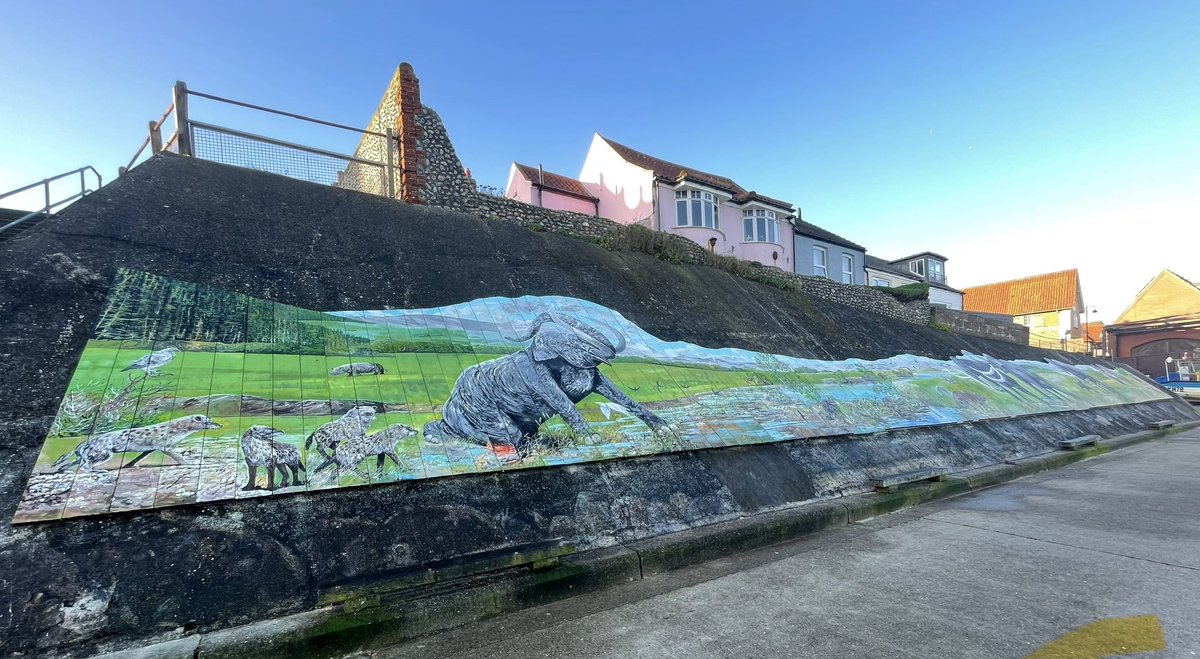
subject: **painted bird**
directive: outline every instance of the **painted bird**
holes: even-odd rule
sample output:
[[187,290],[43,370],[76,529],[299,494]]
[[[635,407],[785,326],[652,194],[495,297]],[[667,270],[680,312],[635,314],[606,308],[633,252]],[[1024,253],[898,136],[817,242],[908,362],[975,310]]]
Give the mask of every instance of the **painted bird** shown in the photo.
[[174,358],[179,349],[175,347],[169,347],[151,353],[133,362],[121,371],[138,370],[142,370],[149,376],[156,375],[156,371],[171,362]]
[[629,417],[635,416],[626,408],[619,404],[608,402],[601,402],[599,405],[599,409],[606,420],[611,420],[614,415]]

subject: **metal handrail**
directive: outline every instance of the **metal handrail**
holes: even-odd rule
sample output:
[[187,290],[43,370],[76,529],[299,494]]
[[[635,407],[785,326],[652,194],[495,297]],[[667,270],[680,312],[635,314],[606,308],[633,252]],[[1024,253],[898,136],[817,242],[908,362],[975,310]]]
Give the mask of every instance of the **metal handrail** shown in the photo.
[[[86,173],[89,169],[95,176],[98,190],[103,185],[102,178],[98,171],[93,167],[89,165],[54,176],[42,180],[5,193],[0,194],[0,199],[42,186],[44,190],[44,206],[0,227],[1,233],[33,217],[44,214],[49,214],[52,209],[87,195],[95,191],[87,188]],[[68,197],[52,202],[50,194],[50,183],[78,173],[81,191]]]
[[324,120],[314,118],[298,114],[257,105],[225,98],[210,94],[187,89],[187,95],[196,96],[247,108],[266,112],[328,126],[363,134],[367,134],[379,137],[387,137],[386,134],[375,132]]

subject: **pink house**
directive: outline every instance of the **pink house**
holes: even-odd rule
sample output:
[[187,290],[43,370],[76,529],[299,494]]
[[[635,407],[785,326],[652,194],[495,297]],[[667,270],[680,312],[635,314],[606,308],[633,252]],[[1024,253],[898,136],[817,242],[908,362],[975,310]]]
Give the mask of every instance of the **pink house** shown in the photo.
[[[681,235],[719,254],[730,255],[791,271],[795,270],[792,220],[795,212],[791,204],[747,190],[730,179],[689,168],[650,156],[595,134],[578,181],[515,164],[510,172],[506,196],[551,208],[564,208],[550,204],[574,203],[568,210],[593,214],[624,224],[638,223],[652,229]],[[581,186],[586,194],[567,194],[563,189]],[[583,201],[594,200],[595,207],[585,207]]]
[[570,211],[590,215],[599,215],[599,201],[580,181],[546,171],[541,168],[512,163],[505,192],[506,197],[544,208]]

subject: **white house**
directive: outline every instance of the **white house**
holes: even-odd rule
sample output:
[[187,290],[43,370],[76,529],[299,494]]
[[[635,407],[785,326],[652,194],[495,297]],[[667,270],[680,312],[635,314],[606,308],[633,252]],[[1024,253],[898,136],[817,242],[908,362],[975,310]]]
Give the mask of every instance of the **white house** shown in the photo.
[[945,267],[946,257],[930,252],[923,252],[892,261],[868,255],[865,257],[867,280],[868,285],[893,287],[916,283],[925,283],[929,285],[929,302],[933,304],[955,310],[963,310],[963,292],[949,286],[946,282]]

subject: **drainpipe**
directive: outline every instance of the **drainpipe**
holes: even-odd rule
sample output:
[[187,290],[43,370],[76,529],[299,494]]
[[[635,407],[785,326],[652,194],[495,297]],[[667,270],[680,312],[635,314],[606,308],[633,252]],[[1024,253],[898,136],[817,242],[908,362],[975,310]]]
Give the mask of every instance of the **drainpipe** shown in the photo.
[[651,178],[653,187],[652,198],[652,213],[654,228],[658,231],[662,231],[661,217],[659,212],[660,202],[661,187],[656,177]]
[[538,207],[544,207],[543,202],[544,178],[544,173],[543,166],[539,163],[538,170],[538,180],[536,185],[538,192]]

